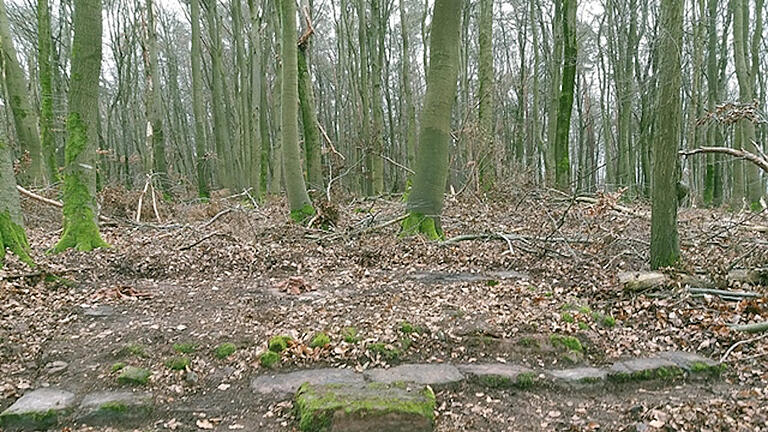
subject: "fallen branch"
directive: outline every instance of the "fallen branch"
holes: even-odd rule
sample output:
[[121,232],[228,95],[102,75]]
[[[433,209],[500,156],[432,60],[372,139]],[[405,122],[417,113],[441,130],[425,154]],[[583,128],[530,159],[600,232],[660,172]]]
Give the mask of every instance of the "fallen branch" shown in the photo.
[[759,333],[768,331],[768,321],[763,322],[750,324],[738,325],[731,325],[730,328],[736,331],[750,333]]
[[719,363],[724,363],[729,354],[735,350],[738,346],[754,342],[768,337],[768,333],[749,339],[737,342],[729,347],[721,358]]
[[[628,207],[617,204],[610,204],[611,209],[618,212],[622,213],[626,213],[638,217],[645,218],[649,218],[650,216],[646,214],[636,211]],[[575,197],[575,201],[578,202],[592,204],[599,204],[600,200],[590,197],[583,196]]]
[[683,156],[688,156],[703,153],[716,153],[725,154],[750,161],[756,165],[764,171],[768,172],[768,160],[762,157],[750,152],[738,149],[734,149],[725,147],[702,147],[697,149],[680,151],[679,154]]
[[759,293],[739,291],[740,292],[732,291],[722,290],[703,288],[689,287],[687,291],[693,294],[712,295],[727,299],[758,298],[762,296]]
[[[701,291],[696,294],[708,294],[704,291],[719,285],[715,281],[702,274],[674,273],[670,274],[652,271],[634,272],[623,272],[618,274],[619,285],[626,291],[642,291],[670,287],[678,284],[683,285],[689,285]],[[733,269],[725,277],[725,281],[730,284],[738,282],[753,285],[765,285],[768,280],[768,269],[764,268],[754,269]],[[748,297],[750,293],[723,291],[719,294],[733,297]],[[709,295],[720,291],[710,290]],[[754,297],[761,297],[757,293]]]
[[[23,195],[40,202],[59,208],[63,208],[63,203],[60,201],[47,198],[30,191],[26,189],[21,186],[17,185],[17,190]],[[99,215],[99,220],[103,222],[114,222],[113,220],[103,215]]]
[[191,249],[201,243],[215,236],[220,235],[221,235],[219,232],[215,231],[188,245],[180,247],[176,250],[181,251],[183,251]]

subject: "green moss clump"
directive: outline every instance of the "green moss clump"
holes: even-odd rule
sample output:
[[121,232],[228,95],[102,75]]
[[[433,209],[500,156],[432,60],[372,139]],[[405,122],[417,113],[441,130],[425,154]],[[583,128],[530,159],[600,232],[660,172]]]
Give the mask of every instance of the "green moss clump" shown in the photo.
[[344,342],[354,344],[360,341],[360,339],[358,335],[358,331],[356,327],[347,327],[342,330],[342,335]]
[[580,313],[584,315],[589,315],[592,313],[591,309],[587,306],[582,306],[578,308],[579,313]]
[[123,369],[127,366],[126,365],[124,362],[117,362],[113,364],[110,369],[112,373],[114,373]]
[[401,353],[398,349],[389,347],[389,346],[383,343],[374,343],[369,346],[368,350],[373,353],[379,355],[383,358],[389,361],[397,360],[400,357]]
[[601,323],[604,327],[613,328],[616,324],[615,318],[611,316],[607,315],[605,315],[601,321]]
[[566,336],[555,334],[550,335],[550,341],[553,346],[557,348],[561,348],[570,351],[579,352],[583,352],[583,346],[577,338],[570,336]]
[[280,353],[287,349],[288,345],[288,342],[293,340],[293,338],[289,336],[285,335],[280,335],[278,336],[273,336],[268,342],[268,349],[273,352]]
[[316,214],[316,209],[310,204],[306,204],[300,209],[293,210],[289,213],[292,220],[298,223],[302,223]]
[[479,377],[480,383],[485,386],[491,388],[508,388],[512,386],[512,380],[508,377],[497,375],[483,375]]
[[131,356],[143,358],[148,357],[147,353],[145,349],[142,345],[138,344],[128,344],[123,347],[120,353],[121,355],[126,356]]
[[185,370],[189,366],[191,362],[189,358],[184,356],[179,357],[174,357],[166,361],[165,365],[170,369],[175,370]]
[[401,231],[399,235],[401,238],[421,234],[430,240],[439,241],[445,240],[445,235],[442,229],[438,218],[424,215],[419,213],[411,212],[401,225]]
[[218,359],[223,359],[229,356],[235,352],[237,348],[234,344],[230,343],[222,343],[215,349],[214,354]]
[[569,323],[574,323],[575,321],[573,315],[567,312],[563,312],[562,314],[561,312],[561,317],[562,321]]
[[126,412],[128,408],[127,404],[115,401],[110,402],[106,402],[100,405],[99,409],[106,412],[116,414],[121,414]]
[[518,344],[524,347],[532,348],[536,348],[536,349],[540,348],[540,344],[538,340],[532,337],[528,336],[523,336],[525,337],[521,337],[518,341]]
[[323,332],[318,332],[312,339],[309,345],[312,348],[317,348],[326,346],[330,344],[331,342],[330,338]]
[[490,280],[486,281],[486,286],[490,287],[494,287],[499,285],[501,283],[497,280]]
[[413,325],[407,321],[403,321],[400,325],[400,331],[406,334],[418,333],[419,332],[419,328]]
[[535,374],[532,372],[525,372],[519,374],[516,378],[515,383],[515,387],[519,388],[524,390],[533,387],[535,380]]
[[413,342],[411,338],[407,336],[400,338],[400,345],[403,351],[406,351],[412,346]]
[[280,354],[273,351],[268,351],[261,355],[259,360],[261,365],[266,368],[272,368],[276,366],[280,362],[281,358]]
[[578,325],[579,329],[581,330],[585,330],[589,329],[589,325],[583,322],[579,322]]
[[194,352],[197,350],[197,346],[195,343],[189,342],[185,342],[181,343],[177,343],[173,344],[173,348],[176,352],[184,354],[189,354]]

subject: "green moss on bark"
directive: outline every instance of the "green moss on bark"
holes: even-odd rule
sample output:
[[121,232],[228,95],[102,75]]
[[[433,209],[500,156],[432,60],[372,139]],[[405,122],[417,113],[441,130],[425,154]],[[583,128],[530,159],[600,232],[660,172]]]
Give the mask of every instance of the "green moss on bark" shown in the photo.
[[400,237],[404,237],[422,234],[430,240],[438,241],[446,239],[440,224],[439,218],[430,216],[427,216],[420,213],[411,212],[401,225],[401,230]]
[[52,251],[56,253],[72,248],[81,251],[90,251],[97,248],[106,248],[110,247],[100,236],[94,210],[94,198],[87,182],[88,174],[83,171],[95,168],[80,161],[82,152],[86,150],[87,142],[87,134],[86,127],[78,113],[71,113],[67,121],[68,135],[68,140],[65,151],[65,159],[68,168],[64,178],[64,205],[63,209],[64,223],[64,231],[61,238]]
[[12,221],[8,211],[0,213],[0,267],[2,266],[7,249],[13,253],[22,261],[31,266],[35,265],[29,254],[29,245],[24,228]]

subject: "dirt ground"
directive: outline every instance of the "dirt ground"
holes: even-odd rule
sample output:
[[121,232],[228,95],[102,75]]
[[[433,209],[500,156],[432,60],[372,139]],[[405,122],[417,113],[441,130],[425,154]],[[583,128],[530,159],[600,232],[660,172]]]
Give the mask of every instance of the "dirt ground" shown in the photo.
[[[442,245],[415,238],[397,239],[397,223],[381,226],[404,213],[399,197],[344,201],[343,205],[324,207],[322,217],[338,220],[334,228],[304,227],[291,223],[283,202],[271,201],[255,208],[245,196],[222,198],[209,203],[163,204],[158,209],[161,221],[146,206],[141,223],[132,222],[138,195],[112,189],[103,193],[103,214],[113,219],[101,229],[112,249],[47,255],[60,233],[58,209],[34,201],[24,200],[27,228],[38,268],[29,269],[10,256],[0,275],[0,411],[29,389],[53,384],[77,392],[118,388],[112,368],[117,361],[153,370],[147,389],[155,395],[158,406],[154,419],[135,430],[241,430],[296,431],[291,402],[261,397],[249,389],[250,378],[267,372],[257,361],[271,335],[288,334],[296,339],[277,371],[343,365],[360,370],[408,362],[444,362],[503,361],[541,368],[600,365],[666,350],[689,350],[719,360],[736,342],[745,341],[727,354],[728,369],[719,380],[624,386],[585,391],[490,389],[469,383],[437,389],[437,431],[652,431],[766,431],[768,422],[768,337],[734,332],[727,325],[768,320],[768,288],[759,286],[738,287],[762,294],[761,298],[729,303],[716,297],[694,297],[682,287],[642,293],[625,293],[617,284],[619,271],[647,269],[649,238],[649,206],[620,203],[613,196],[599,196],[596,203],[577,202],[552,190],[508,187],[480,198],[469,193],[447,200],[443,224],[448,238],[469,234],[515,234],[510,240],[478,239]],[[768,237],[754,227],[768,225],[765,215],[685,208],[679,216],[684,270],[720,276],[732,268],[768,267]],[[576,336],[584,347],[584,356],[566,356],[548,343],[551,333]],[[176,355],[174,343],[194,346],[188,371],[171,371],[165,362]],[[314,334],[323,331],[331,337],[331,345],[313,350],[307,345]],[[238,351],[224,360],[212,353],[223,342],[235,343]],[[354,344],[342,341],[346,328],[355,326],[360,340]],[[400,354],[393,358],[371,348],[380,343]],[[404,321],[419,329],[418,333],[403,334]],[[110,430],[74,427],[67,431]]]

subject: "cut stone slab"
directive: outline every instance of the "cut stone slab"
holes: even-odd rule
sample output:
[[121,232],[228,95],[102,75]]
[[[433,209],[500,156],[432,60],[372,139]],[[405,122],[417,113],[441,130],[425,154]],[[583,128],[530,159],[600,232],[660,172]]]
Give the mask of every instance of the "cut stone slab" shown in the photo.
[[74,406],[75,400],[75,394],[64,390],[53,388],[42,388],[28,393],[20,398],[0,415],[0,429],[7,431],[38,430],[45,430],[57,423],[60,416],[66,416]]
[[408,387],[404,384],[359,383],[355,384],[302,385],[297,393],[295,404],[299,418],[299,427],[302,432],[367,432],[371,431],[384,432],[431,432],[434,428],[435,395],[429,387],[419,386]]
[[372,369],[365,372],[365,377],[371,381],[383,383],[410,382],[425,385],[434,385],[449,384],[461,381],[465,378],[456,367],[449,364],[405,364],[399,366],[387,369]]
[[683,370],[674,362],[663,358],[639,358],[618,362],[613,364],[608,371],[608,378],[615,381],[635,381],[655,379],[670,379],[683,374]]
[[140,422],[153,411],[152,395],[147,393],[135,393],[123,391],[121,392],[99,392],[86,395],[83,399],[77,411],[76,422],[91,425],[124,424]]
[[317,369],[303,370],[290,373],[271,375],[262,375],[253,379],[251,383],[251,389],[257,393],[266,394],[275,393],[283,395],[292,394],[298,390],[305,382],[313,385],[336,384],[362,384],[364,381],[363,375],[347,369],[322,368],[324,369]]
[[459,370],[465,374],[476,377],[482,383],[491,387],[512,387],[527,388],[533,385],[536,380],[536,374],[531,370],[522,366],[499,363],[489,363],[485,364],[467,364],[458,366]]
[[122,369],[120,374],[117,379],[120,384],[137,385],[143,385],[147,383],[151,373],[149,370],[132,366],[127,366]]
[[680,368],[691,374],[700,374],[704,373],[715,374],[720,374],[723,365],[718,362],[708,358],[692,353],[680,351],[672,351],[668,352],[659,353],[657,357],[673,362]]
[[577,387],[588,385],[603,383],[606,379],[608,374],[608,370],[586,367],[584,368],[576,368],[560,370],[553,370],[547,371],[547,375],[551,377],[556,384],[564,384],[568,386]]

